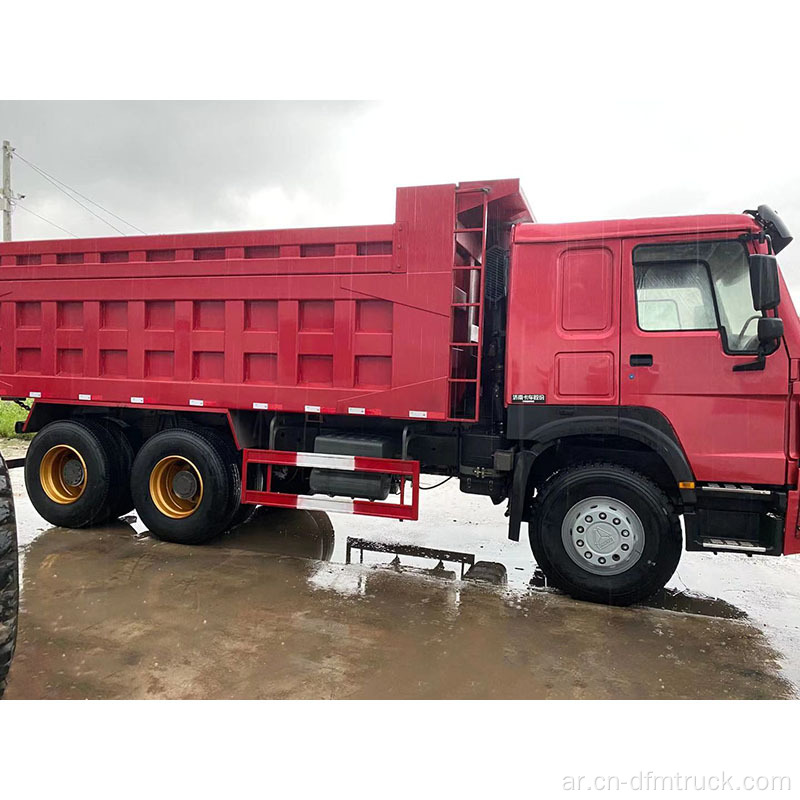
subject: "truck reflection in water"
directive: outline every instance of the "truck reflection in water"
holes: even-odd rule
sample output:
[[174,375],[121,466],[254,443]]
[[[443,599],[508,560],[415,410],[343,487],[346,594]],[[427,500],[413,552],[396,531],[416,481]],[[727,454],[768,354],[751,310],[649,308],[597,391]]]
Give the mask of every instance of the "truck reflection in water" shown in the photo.
[[333,555],[335,542],[334,528],[328,515],[321,511],[272,508],[260,506],[249,520],[208,544],[209,548],[230,548],[325,561],[330,561]]

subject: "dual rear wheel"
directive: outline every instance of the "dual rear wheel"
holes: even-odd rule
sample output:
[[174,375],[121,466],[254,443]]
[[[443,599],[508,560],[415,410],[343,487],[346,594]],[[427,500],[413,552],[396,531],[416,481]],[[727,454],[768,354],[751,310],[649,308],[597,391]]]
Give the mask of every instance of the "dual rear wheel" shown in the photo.
[[129,479],[133,458],[133,449],[121,427],[111,420],[94,421],[77,421],[70,420],[51,423],[43,428],[31,442],[25,465],[25,478],[27,491],[33,505],[44,518],[55,525],[78,528],[101,523],[129,512],[133,507]]
[[228,441],[214,431],[202,428],[173,428],[156,434],[145,441],[136,455],[125,431],[111,419],[97,421],[57,421],[45,426],[32,441],[26,460],[25,471],[26,486],[32,503],[40,515],[55,525],[77,528],[100,524],[136,508],[142,521],[154,535],[166,540],[182,543],[200,543],[240,523],[252,510],[239,504],[241,481],[236,451]]
[[193,544],[205,541],[234,526],[240,507],[241,478],[235,451],[222,437],[210,430],[198,428],[182,428],[163,431],[147,440],[136,455],[131,474],[131,488],[136,509],[149,530],[160,538],[175,542]]

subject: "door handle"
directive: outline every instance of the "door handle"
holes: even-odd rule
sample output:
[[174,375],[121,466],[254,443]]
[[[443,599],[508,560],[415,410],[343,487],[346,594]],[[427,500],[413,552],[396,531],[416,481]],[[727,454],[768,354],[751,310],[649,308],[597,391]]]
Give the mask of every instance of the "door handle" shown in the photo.
[[630,357],[629,363],[631,367],[640,366],[644,366],[648,367],[653,365],[653,356],[650,354],[631,354]]

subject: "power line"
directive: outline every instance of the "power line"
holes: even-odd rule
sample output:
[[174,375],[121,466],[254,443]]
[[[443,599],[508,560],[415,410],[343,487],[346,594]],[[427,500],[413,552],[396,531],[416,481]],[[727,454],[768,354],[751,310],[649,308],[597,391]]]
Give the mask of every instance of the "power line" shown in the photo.
[[21,159],[49,182],[57,189],[102,222],[110,227],[114,230],[122,235],[127,235],[121,230],[104,218],[93,211],[74,197],[57,183],[55,179],[52,179],[41,170],[24,159],[20,156]]
[[[42,168],[26,159],[15,151],[16,156],[29,166],[40,174],[63,192],[65,188],[122,222],[140,233],[145,234],[144,231],[80,192],[64,182],[59,180]],[[71,197],[73,200],[106,224],[123,235],[127,235],[75,199]],[[66,196],[71,196],[65,192]]]
[[103,206],[62,181],[56,178],[42,168],[28,160],[15,151],[15,156],[24,162],[80,206],[122,235],[128,235],[107,220],[100,216],[68,193],[65,189],[67,189],[121,222],[127,225],[140,233],[145,234],[145,232],[139,228]]
[[77,235],[35,212],[27,208],[17,200],[13,202],[14,207],[18,207],[30,214],[38,218],[75,238],[79,238]]

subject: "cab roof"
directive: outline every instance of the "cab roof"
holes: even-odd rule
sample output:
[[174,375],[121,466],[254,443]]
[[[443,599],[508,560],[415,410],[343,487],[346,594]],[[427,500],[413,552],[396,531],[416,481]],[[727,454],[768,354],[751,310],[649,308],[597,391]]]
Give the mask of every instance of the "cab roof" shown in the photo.
[[751,216],[743,214],[703,215],[663,217],[560,223],[556,224],[524,223],[515,226],[514,239],[515,243],[538,242],[572,241],[694,234],[742,232],[757,232],[762,229]]

